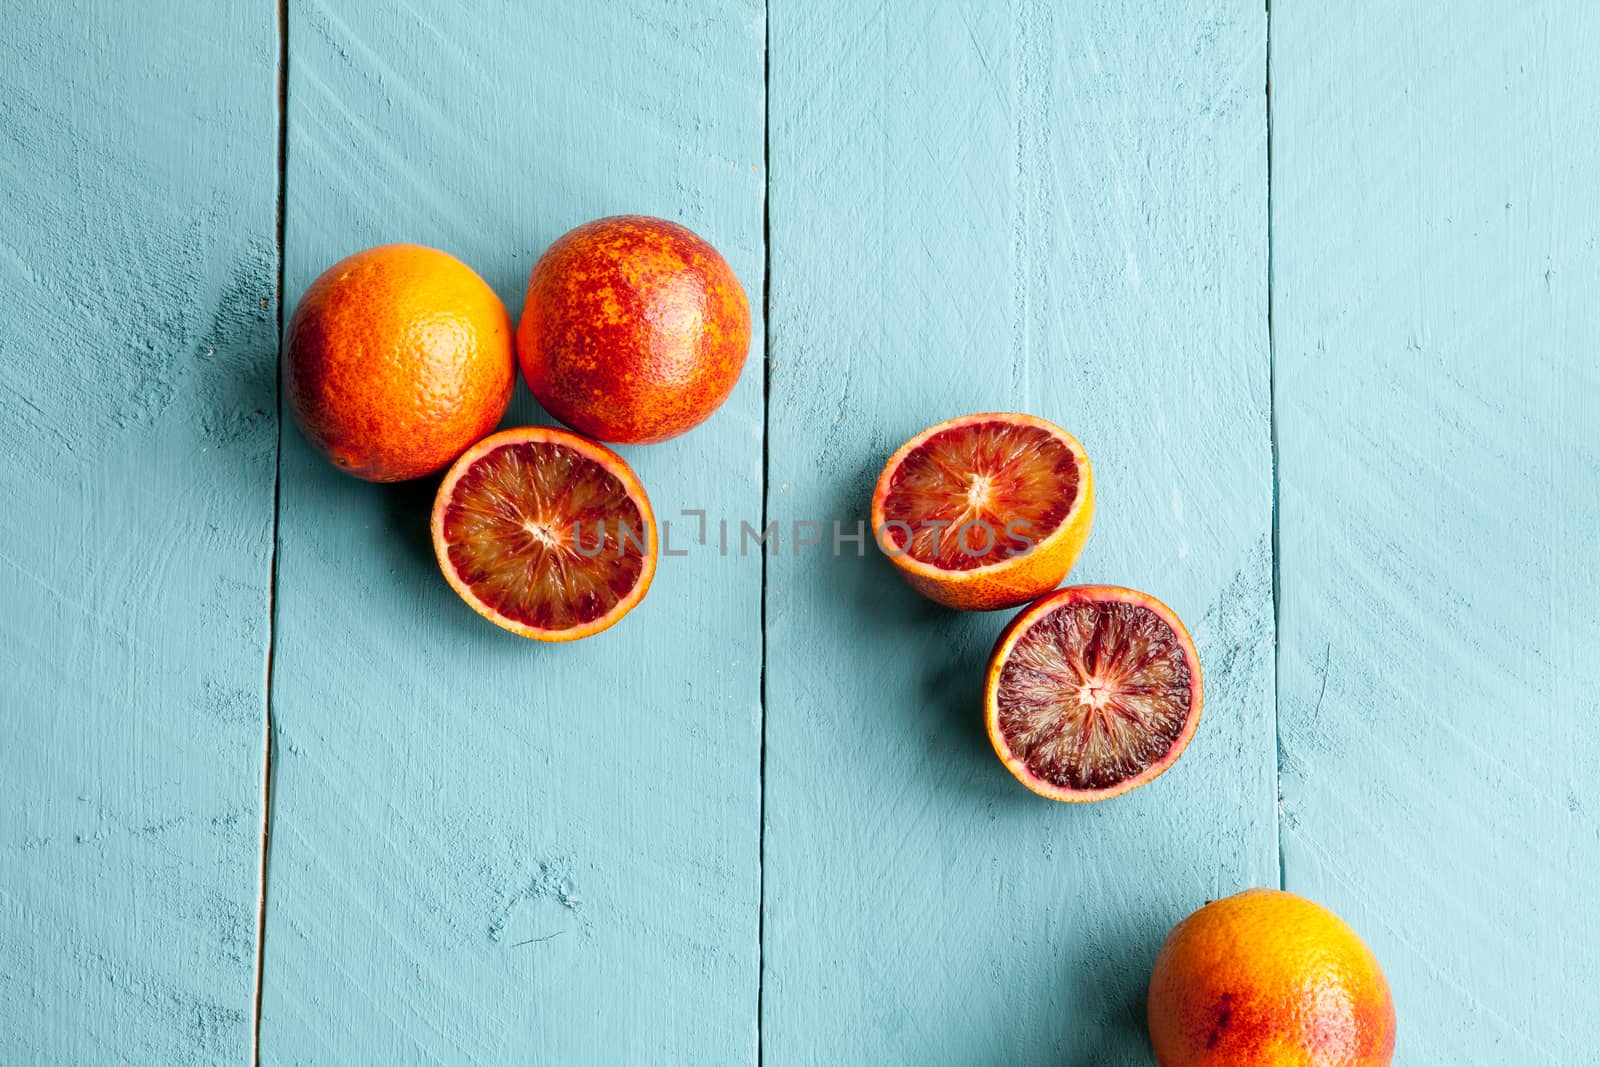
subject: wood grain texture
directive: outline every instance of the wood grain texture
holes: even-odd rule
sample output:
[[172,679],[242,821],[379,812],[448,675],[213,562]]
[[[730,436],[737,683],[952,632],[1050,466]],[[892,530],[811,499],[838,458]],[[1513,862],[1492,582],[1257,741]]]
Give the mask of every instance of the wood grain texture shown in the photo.
[[[755,1055],[758,964],[760,561],[692,544],[697,525],[680,508],[755,520],[761,508],[763,354],[758,342],[734,397],[706,424],[672,443],[624,450],[672,531],[654,585],[645,602],[613,630],[571,646],[542,646],[497,630],[473,614],[444,583],[433,558],[426,525],[436,479],[391,488],[358,483],[335,472],[291,429],[284,434],[274,694],[274,812],[269,865],[262,1061],[271,1064],[751,1062]],[[765,23],[757,3],[732,3],[706,13],[663,0],[607,5],[294,3],[290,23],[286,289],[292,298],[338,257],[361,247],[405,238],[447,249],[483,274],[518,316],[528,272],[546,244],[573,225],[603,215],[637,211],[677,219],[697,230],[725,253],[759,308],[763,257],[762,80]],[[508,423],[530,422],[538,414],[521,384]]]
[[1265,18],[1259,2],[1061,5],[1040,2],[816,5],[776,0],[771,12],[771,515],[780,522],[864,518],[877,469],[897,445],[927,424],[968,411],[1020,409],[1056,420],[1080,436],[1096,465],[1099,516],[1074,578],[1128,584],[1158,594],[1191,624],[1207,674],[1207,712],[1188,754],[1158,783],[1106,804],[1070,808],[1027,794],[989,751],[980,715],[983,665],[1006,616],[951,614],[912,595],[871,547],[775,556],[769,574],[764,1052],[768,1064],[987,1063],[1149,1064],[1142,991],[1168,926],[1209,898],[1276,881],[1266,209]]
[[132,6],[107,3],[9,4],[0,41],[0,491],[0,980],[0,1063],[9,1065],[245,1063],[253,1025],[275,433],[277,37],[271,5]]
[[[252,1054],[268,649],[274,642],[275,800],[260,1027],[263,1064],[753,1063],[776,1064],[1148,1063],[1143,988],[1165,930],[1203,900],[1279,879],[1277,758],[1285,883],[1344,914],[1383,960],[1400,1011],[1399,1063],[1591,1063],[1600,1051],[1584,998],[1600,981],[1589,874],[1600,865],[1598,700],[1583,684],[1599,637],[1600,267],[1599,14],[1573,2],[1272,4],[1274,398],[1269,396],[1265,21],[1260,2],[773,2],[770,103],[773,350],[767,509],[781,533],[762,604],[761,561],[738,528],[762,515],[763,8],[759,0],[588,5],[290,0],[287,294],[348,252],[387,240],[422,240],[465,258],[519,314],[527,270],[550,239],[586,218],[637,210],[687,222],[726,253],[751,295],[758,340],[735,398],[679,442],[626,450],[672,531],[653,592],[617,629],[567,649],[531,645],[477,620],[438,577],[425,526],[435,480],[387,488],[345,479],[285,431],[276,629],[269,627],[274,488],[278,13],[273,3],[120,5],[80,0],[16,5],[0,44],[0,1064],[236,1064]],[[1147,588],[1190,621],[1207,671],[1207,712],[1191,750],[1153,786],[1093,808],[1056,806],[1022,791],[988,750],[979,712],[982,667],[1006,615],[956,616],[916,598],[869,544],[848,542],[886,454],[928,423],[984,408],[1034,411],[1077,432],[1095,460],[1100,516],[1075,578]],[[1279,458],[1280,698],[1274,753],[1271,401]],[[760,693],[763,610],[768,621],[764,788]],[[541,418],[522,386],[508,424]],[[795,522],[821,524],[821,545],[796,546]]]
[[1589,4],[1541,3],[1274,5],[1274,310],[1280,467],[1283,801],[1286,884],[1339,910],[1374,947],[1393,985],[1399,1020],[1397,1063],[1593,1063],[1600,1049],[1589,1015],[1600,973],[1592,873],[1600,864],[1600,744],[1591,659],[1599,640],[1600,376],[1595,357],[1600,328],[1600,208],[1594,102],[1600,94],[1600,13]]

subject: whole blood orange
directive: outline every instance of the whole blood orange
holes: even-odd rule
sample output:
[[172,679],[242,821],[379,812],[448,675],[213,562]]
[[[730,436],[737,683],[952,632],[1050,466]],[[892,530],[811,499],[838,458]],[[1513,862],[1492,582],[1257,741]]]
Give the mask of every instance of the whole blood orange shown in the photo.
[[419,477],[444,468],[471,444],[495,428],[509,404],[516,378],[510,317],[494,291],[466,265],[444,252],[416,245],[400,244],[371,248],[340,261],[312,282],[290,320],[284,358],[284,382],[290,409],[307,439],[342,470],[369,481],[391,482]]
[[1074,564],[1088,536],[1094,511],[1094,485],[1088,457],[1077,440],[1055,424],[1029,415],[989,413],[951,419],[922,431],[891,456],[878,478],[871,505],[871,521],[879,546],[914,588],[939,603],[965,610],[989,610],[1020,605],[1057,586]]
[[1388,1067],[1395,1045],[1396,1019],[1389,987],[1374,955],[1349,927],[1329,910],[1292,893],[1257,888],[1206,905],[1173,928],[1160,952],[1150,981],[1147,1014],[1152,1044],[1160,1067]]
[[556,240],[534,265],[516,339],[522,372],[538,402],[556,419],[596,439],[620,443],[650,443],[677,436],[707,419],[732,392],[749,350],[751,319],[746,296],[731,268],[711,245],[681,224],[644,216],[616,216],[584,224]]
[[479,614],[507,630],[537,640],[559,642],[585,637],[610,627],[642,600],[654,575],[657,551],[656,527],[648,498],[630,467],[610,449],[562,428],[532,427],[501,431],[474,445],[454,463],[438,489],[432,516],[433,543],[442,571],[453,588]]
[[1196,731],[1204,701],[1198,655],[1182,623],[1170,609],[1151,596],[1121,587],[1076,585],[1042,598],[1019,614],[1002,633],[993,652],[985,688],[986,726],[996,753],[1021,783],[1040,795],[1060,801],[1093,801],[1118,795],[1155,779],[1176,761]]

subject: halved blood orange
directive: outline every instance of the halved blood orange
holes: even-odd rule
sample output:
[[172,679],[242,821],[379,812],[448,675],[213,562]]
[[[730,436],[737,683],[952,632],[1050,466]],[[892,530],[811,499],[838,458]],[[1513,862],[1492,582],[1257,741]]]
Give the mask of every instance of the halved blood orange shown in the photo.
[[433,543],[442,571],[453,588],[476,612],[505,629],[536,640],[558,642],[585,637],[609,628],[643,599],[654,575],[657,552],[655,521],[646,493],[625,461],[605,446],[566,430],[549,426],[506,430],[483,439],[457,459],[439,487],[432,514]]
[[1036,793],[1060,801],[1092,801],[1119,795],[1154,779],[1174,763],[1192,738],[1200,718],[1203,700],[1201,670],[1195,647],[1179,618],[1156,598],[1130,589],[1106,586],[1075,586],[1045,596],[1019,614],[999,637],[989,665],[985,694],[988,733],[997,754],[1016,778]]
[[1083,446],[1070,433],[1043,419],[1013,412],[963,416],[930,427],[908,441],[888,461],[878,479],[871,507],[871,520],[879,546],[914,588],[943,605],[966,610],[989,610],[1022,605],[1058,585],[1076,561],[1089,534],[1094,508],[1093,474]]

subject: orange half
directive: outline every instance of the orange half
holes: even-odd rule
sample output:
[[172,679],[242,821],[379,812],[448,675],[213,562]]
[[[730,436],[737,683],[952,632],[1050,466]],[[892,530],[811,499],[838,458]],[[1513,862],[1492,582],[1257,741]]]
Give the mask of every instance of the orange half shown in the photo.
[[871,505],[871,520],[878,545],[912,587],[938,603],[964,610],[990,610],[1021,605],[1057,586],[1075,563],[1087,539],[1094,511],[1093,477],[1086,451],[1071,434],[1044,419],[1016,413],[987,413],[956,418],[923,430],[892,455],[879,476]]
[[1060,801],[1092,801],[1116,796],[1154,780],[1177,760],[1197,729],[1204,700],[1199,658],[1186,629],[1173,611],[1154,597],[1126,588],[1076,585],[1040,599],[1017,616],[1001,635],[991,658],[985,689],[986,728],[996,753],[1015,777],[1036,794]]
[[646,493],[626,461],[606,447],[567,430],[549,427],[509,429],[485,438],[458,458],[439,487],[432,514],[432,538],[441,569],[450,586],[478,613],[503,628],[537,641],[564,642],[595,634],[615,624],[644,598],[654,575],[657,553],[655,521]]

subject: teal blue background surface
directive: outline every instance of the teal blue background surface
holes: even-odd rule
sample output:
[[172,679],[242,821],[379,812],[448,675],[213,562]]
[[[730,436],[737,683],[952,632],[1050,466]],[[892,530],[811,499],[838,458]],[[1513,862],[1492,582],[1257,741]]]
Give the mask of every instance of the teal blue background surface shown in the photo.
[[[1152,1065],[1143,1022],[1145,980],[1167,929],[1205,901],[1259,884],[1302,891],[1341,913],[1374,948],[1394,987],[1401,1064],[1597,1063],[1600,704],[1592,684],[1600,621],[1600,8],[1573,1],[986,2],[242,0],[204,4],[21,0],[0,43],[0,1065],[729,1064]],[[528,270],[549,241],[578,222],[623,211],[677,218],[721,248],[751,294],[756,336],[740,387],[710,422],[674,442],[624,450],[672,530],[650,597],[614,630],[571,646],[535,646],[478,620],[438,576],[426,528],[435,480],[376,487],[337,474],[279,411],[280,325],[312,278],[345,254],[383,241],[422,241],[464,258],[518,314]],[[852,533],[884,458],[914,431],[955,414],[994,409],[1035,412],[1075,431],[1096,462],[1097,526],[1073,578],[1147,588],[1189,621],[1207,673],[1207,712],[1185,757],[1156,784],[1097,806],[1058,806],[1023,791],[989,752],[980,713],[981,672],[1007,613],[958,615],[918,599],[869,545],[831,544],[834,519]],[[740,523],[781,529],[778,552],[740,551]],[[544,420],[521,385],[507,424]],[[822,545],[798,548],[793,523],[823,523]]]

